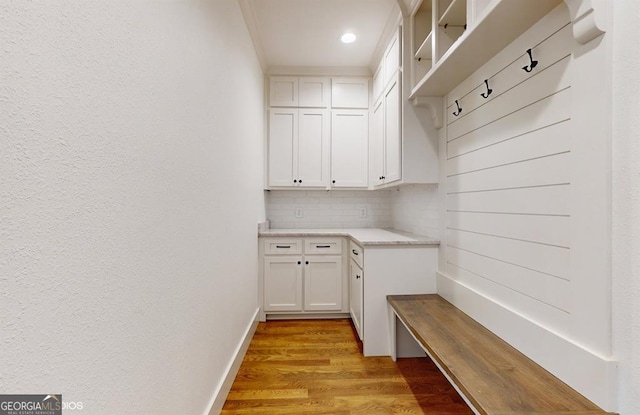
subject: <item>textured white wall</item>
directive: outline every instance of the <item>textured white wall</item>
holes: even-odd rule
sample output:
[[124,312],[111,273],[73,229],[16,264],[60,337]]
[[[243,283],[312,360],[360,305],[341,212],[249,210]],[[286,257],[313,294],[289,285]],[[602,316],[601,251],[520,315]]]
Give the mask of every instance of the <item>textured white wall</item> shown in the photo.
[[640,4],[635,0],[615,1],[613,19],[613,143],[613,223],[613,345],[615,358],[619,361],[618,384],[618,410],[621,415],[640,414],[640,400],[637,395],[640,390],[640,298],[640,140],[640,61],[637,47],[629,47],[640,43],[640,28],[637,23],[637,18],[640,14]]
[[264,198],[262,192],[263,76],[236,0],[110,1],[69,0],[33,1],[0,1],[0,392],[5,393],[62,393],[64,401],[83,401],[83,414],[205,414],[232,356],[257,309],[257,259],[256,222],[264,218]]

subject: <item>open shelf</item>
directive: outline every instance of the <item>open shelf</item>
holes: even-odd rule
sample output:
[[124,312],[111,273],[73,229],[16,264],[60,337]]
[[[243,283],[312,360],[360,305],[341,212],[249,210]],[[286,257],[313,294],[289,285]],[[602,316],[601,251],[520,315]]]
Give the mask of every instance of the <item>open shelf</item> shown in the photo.
[[[455,42],[442,56],[439,60],[433,62],[433,66],[416,84],[409,98],[411,100],[419,96],[444,96],[466,78],[558,5],[563,0],[501,0],[493,3],[480,20],[462,34]],[[455,6],[453,1],[447,10]]]
[[415,54],[415,59],[423,59],[432,60],[432,53],[433,49],[432,47],[433,31],[430,31],[426,39],[422,43]]
[[463,26],[466,25],[466,18],[467,0],[453,0],[452,2],[445,11],[440,18],[438,24],[441,25]]

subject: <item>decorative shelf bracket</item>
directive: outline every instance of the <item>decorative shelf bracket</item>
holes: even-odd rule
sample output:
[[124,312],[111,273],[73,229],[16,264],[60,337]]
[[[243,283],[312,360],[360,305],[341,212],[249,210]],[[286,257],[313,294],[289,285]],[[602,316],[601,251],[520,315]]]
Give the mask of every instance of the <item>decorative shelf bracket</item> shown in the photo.
[[443,97],[420,96],[416,96],[413,100],[413,105],[417,107],[423,107],[429,110],[434,124],[434,128],[438,129],[442,128],[444,119],[443,116]]
[[572,24],[574,37],[580,44],[585,45],[607,31],[604,23],[605,19],[605,9],[607,6],[606,1],[600,0],[563,0],[569,9]]

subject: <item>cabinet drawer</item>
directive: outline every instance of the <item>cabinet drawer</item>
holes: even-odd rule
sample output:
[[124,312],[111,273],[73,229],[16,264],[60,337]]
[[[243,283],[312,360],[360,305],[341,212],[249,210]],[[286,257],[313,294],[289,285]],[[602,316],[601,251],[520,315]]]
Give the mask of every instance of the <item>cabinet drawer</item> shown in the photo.
[[304,244],[304,250],[305,254],[342,254],[342,239],[338,238],[324,239],[310,238],[306,238]]
[[362,248],[358,245],[352,241],[350,241],[350,247],[349,252],[351,259],[353,259],[356,264],[361,268],[363,268],[363,261],[364,253]]
[[269,238],[264,240],[264,254],[269,255],[279,255],[302,254],[302,239],[296,238],[295,239],[289,238]]

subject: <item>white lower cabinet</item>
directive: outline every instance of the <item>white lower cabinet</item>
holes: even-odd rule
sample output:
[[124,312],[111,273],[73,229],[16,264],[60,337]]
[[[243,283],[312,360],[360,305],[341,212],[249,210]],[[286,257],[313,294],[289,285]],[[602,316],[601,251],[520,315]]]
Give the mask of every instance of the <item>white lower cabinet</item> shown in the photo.
[[350,262],[350,314],[355,328],[361,341],[363,339],[362,330],[363,304],[363,271],[353,259]]
[[[261,297],[263,313],[275,316],[300,315],[330,313],[348,313],[348,282],[345,276],[342,238],[273,238],[262,238],[260,247],[262,260]],[[297,255],[291,255],[294,251]]]
[[342,308],[342,256],[318,256],[305,256],[304,279],[304,309],[308,311],[340,311]]
[[301,263],[302,259],[298,256],[269,256],[264,258],[264,309],[270,311],[302,311],[302,281],[303,269]]

